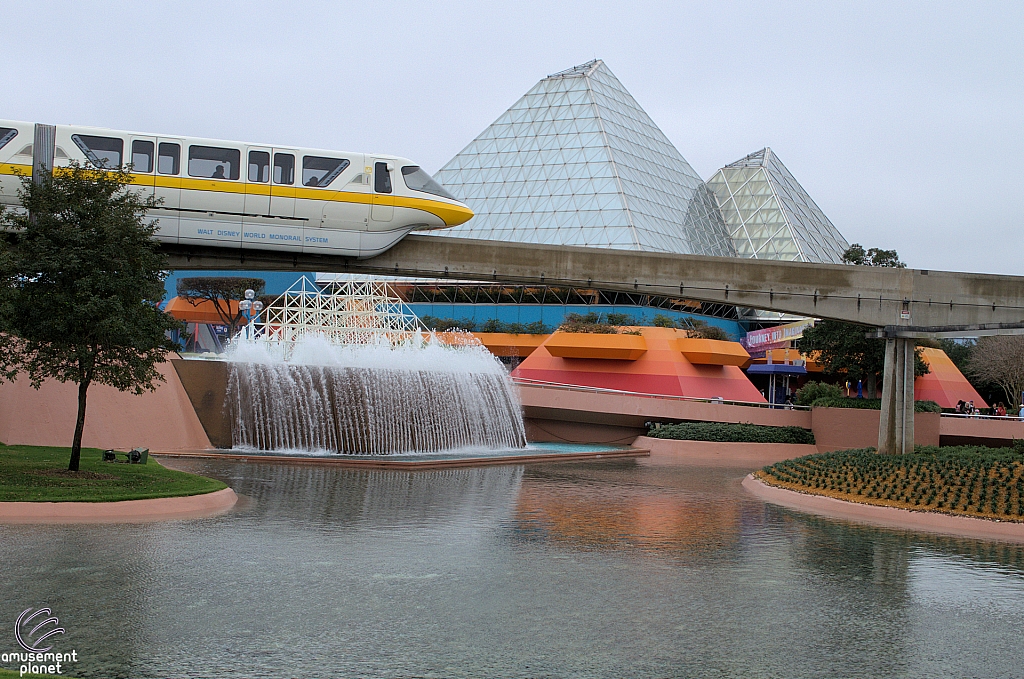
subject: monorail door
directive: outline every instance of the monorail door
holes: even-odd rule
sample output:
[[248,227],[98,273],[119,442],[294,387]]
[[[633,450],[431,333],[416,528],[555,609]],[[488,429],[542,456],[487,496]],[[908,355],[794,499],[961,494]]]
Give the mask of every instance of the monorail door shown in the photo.
[[[132,181],[135,192],[145,199],[155,195],[156,138],[132,135],[129,140],[129,151],[127,162],[131,164]],[[170,242],[177,242],[177,223],[170,224],[166,230],[163,217],[154,210],[150,217],[158,220],[156,238]]]
[[394,171],[395,167],[393,161],[379,160],[374,159],[373,164],[373,194],[370,221],[370,230],[389,230],[393,228],[392,222],[394,214],[395,201],[393,191]]
[[270,214],[276,217],[282,217],[290,220],[294,218],[295,202],[295,178],[296,152],[292,150],[274,148],[273,153],[272,182],[270,206]]
[[160,237],[177,239],[179,235],[181,174],[182,141],[178,139],[158,138],[155,171],[155,197],[163,202],[152,212],[158,219]]
[[248,217],[264,216],[270,216],[271,191],[270,184],[271,148],[247,147],[247,179],[244,211],[248,221]]

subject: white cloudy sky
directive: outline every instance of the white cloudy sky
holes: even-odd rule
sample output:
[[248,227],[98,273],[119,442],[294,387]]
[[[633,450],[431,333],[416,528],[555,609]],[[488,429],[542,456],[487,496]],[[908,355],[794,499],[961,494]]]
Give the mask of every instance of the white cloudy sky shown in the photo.
[[596,57],[602,58],[702,176],[769,144],[848,239],[869,246],[896,248],[913,267],[1024,274],[1024,162],[1024,2],[902,2],[870,0],[847,2],[483,2],[35,2],[0,0],[0,41],[7,56],[1,88],[0,118],[86,125],[394,154],[411,157],[433,173],[543,76]]

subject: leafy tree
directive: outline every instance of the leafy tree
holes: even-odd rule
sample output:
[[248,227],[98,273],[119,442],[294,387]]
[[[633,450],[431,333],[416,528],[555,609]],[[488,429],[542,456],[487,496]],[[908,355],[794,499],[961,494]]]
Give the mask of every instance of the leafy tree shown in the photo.
[[968,373],[984,383],[994,383],[1001,387],[1009,400],[1014,411],[1020,406],[1021,393],[1024,388],[1024,336],[1002,335],[1000,336],[980,337],[967,363]]
[[209,277],[190,277],[178,279],[176,289],[177,295],[195,306],[207,301],[212,303],[223,325],[229,327],[229,337],[234,337],[240,322],[244,317],[243,311],[238,309],[232,314],[231,301],[241,301],[247,289],[253,289],[257,297],[265,290],[265,279],[250,277]]
[[[824,320],[805,330],[799,342],[799,350],[806,355],[814,354],[817,362],[821,364],[826,375],[843,375],[852,381],[863,380],[867,398],[878,398],[877,388],[878,378],[884,368],[885,341],[881,339],[867,338],[868,328],[838,321]],[[923,361],[921,348],[916,348],[915,353],[915,377],[929,373],[928,365]]]
[[128,171],[99,171],[74,164],[36,183],[24,176],[18,198],[28,213],[8,211],[0,217],[0,225],[9,230],[0,245],[0,375],[9,380],[24,372],[35,389],[47,378],[78,384],[78,411],[68,470],[78,471],[89,387],[96,382],[141,395],[163,379],[156,367],[175,346],[165,334],[181,325],[156,307],[164,295],[165,258],[158,253],[153,237],[157,223],[144,221],[145,212],[159,202],[124,189],[132,182]]
[[906,264],[900,261],[896,250],[886,250],[875,248],[865,249],[860,244],[854,243],[843,253],[842,260],[846,264],[894,268],[906,268]]
[[675,319],[663,314],[656,314],[654,317],[652,322],[654,327],[673,328],[677,328],[678,325]]

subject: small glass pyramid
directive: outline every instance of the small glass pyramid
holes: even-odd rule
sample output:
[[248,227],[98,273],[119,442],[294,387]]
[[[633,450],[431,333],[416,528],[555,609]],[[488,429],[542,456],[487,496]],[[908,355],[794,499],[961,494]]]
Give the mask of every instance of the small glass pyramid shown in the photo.
[[772,151],[766,147],[720,169],[706,184],[716,195],[725,221],[731,234],[736,253],[739,257],[824,263],[842,263],[841,258],[850,245]]
[[729,233],[715,202],[715,198],[689,164],[600,59],[549,76],[539,82],[434,176],[443,186],[474,209],[475,217],[465,224],[436,234],[449,236],[536,243],[721,256],[736,256]]

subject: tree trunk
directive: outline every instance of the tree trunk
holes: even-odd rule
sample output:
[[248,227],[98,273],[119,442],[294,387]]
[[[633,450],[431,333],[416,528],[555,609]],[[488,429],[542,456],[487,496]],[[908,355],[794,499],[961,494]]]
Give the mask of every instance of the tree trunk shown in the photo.
[[86,411],[87,391],[90,385],[90,381],[84,380],[79,384],[78,395],[78,410],[75,433],[71,450],[71,456],[68,468],[69,471],[79,471],[82,439],[84,428]]
[[868,373],[865,377],[865,385],[867,394],[866,398],[874,399],[878,398],[877,387],[877,375],[874,373]]

